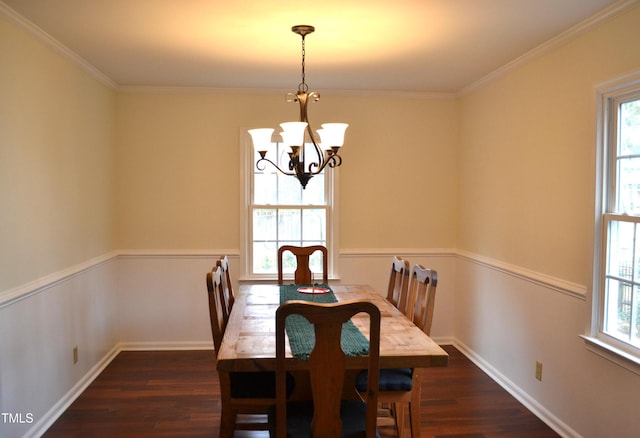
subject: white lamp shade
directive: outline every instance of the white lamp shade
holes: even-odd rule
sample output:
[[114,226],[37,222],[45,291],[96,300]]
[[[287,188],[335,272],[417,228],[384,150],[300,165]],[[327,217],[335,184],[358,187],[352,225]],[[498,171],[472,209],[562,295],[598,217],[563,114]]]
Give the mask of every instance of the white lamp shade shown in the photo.
[[257,129],[252,129],[248,131],[252,138],[253,143],[255,151],[260,151],[264,152],[268,151],[271,147],[272,143],[272,134],[275,129],[269,128],[261,128]]
[[341,147],[344,143],[344,137],[346,130],[349,125],[345,123],[326,123],[321,125],[323,128],[317,131],[321,138],[321,144],[324,149],[328,149],[332,147]]
[[284,145],[289,146],[302,146],[304,143],[304,138],[305,130],[307,126],[307,122],[287,122],[279,124],[283,130],[280,135],[281,135]]

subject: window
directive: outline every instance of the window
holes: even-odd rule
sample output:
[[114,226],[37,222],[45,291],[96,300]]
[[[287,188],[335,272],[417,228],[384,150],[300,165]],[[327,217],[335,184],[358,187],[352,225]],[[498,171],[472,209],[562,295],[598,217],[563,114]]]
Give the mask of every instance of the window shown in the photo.
[[597,204],[599,221],[596,233],[596,242],[599,248],[596,252],[591,335],[600,344],[640,364],[640,79],[604,90],[600,96],[600,131],[599,194]]
[[[337,237],[334,225],[336,214],[335,203],[336,169],[331,169],[313,177],[304,189],[295,177],[285,175],[277,171],[272,165],[267,163],[262,171],[255,166],[259,156],[254,150],[249,134],[244,129],[241,134],[242,163],[241,182],[244,196],[242,220],[242,277],[272,279],[277,276],[277,249],[283,245],[292,245],[303,246],[320,244],[328,248],[329,258],[328,263],[330,276],[335,276],[333,266]],[[283,169],[288,169],[288,156],[286,148],[274,141],[279,166]],[[321,253],[316,253],[310,260],[310,265],[313,272],[322,272]],[[285,254],[283,271],[293,273],[295,266],[295,256]],[[305,147],[312,148],[310,143]]]

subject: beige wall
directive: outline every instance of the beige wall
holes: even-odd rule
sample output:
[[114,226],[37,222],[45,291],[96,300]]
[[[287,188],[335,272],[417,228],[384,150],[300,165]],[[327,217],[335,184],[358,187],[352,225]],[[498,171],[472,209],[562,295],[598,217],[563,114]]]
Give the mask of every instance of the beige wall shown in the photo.
[[113,147],[114,93],[58,54],[52,51],[0,15],[0,136],[0,291],[83,262],[112,250],[113,182]]
[[640,51],[637,46],[640,36],[640,7],[631,11],[520,67],[461,98],[459,184],[458,248],[583,285],[590,283],[594,226],[594,191],[596,128],[596,84],[640,68]]
[[[117,95],[117,225],[118,247],[124,249],[196,249],[219,248],[239,249],[239,184],[240,128],[277,126],[279,122],[296,119],[298,112],[297,104],[286,104],[282,93],[266,94],[194,93],[158,93],[130,92]],[[455,248],[456,182],[456,105],[453,99],[422,99],[387,97],[325,96],[319,102],[311,105],[309,118],[314,126],[331,121],[344,121],[350,124],[342,154],[344,160],[340,172],[340,248]]]

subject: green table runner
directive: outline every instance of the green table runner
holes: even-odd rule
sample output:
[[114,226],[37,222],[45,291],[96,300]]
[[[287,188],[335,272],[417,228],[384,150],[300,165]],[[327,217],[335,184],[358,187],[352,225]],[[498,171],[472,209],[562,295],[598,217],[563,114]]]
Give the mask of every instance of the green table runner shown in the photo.
[[[315,344],[315,335],[313,327],[302,315],[290,315],[287,319],[285,327],[289,340],[292,353],[296,358],[303,360],[308,360],[309,355]],[[352,322],[348,320],[343,326],[341,341],[341,346],[347,357],[367,355],[369,350],[369,344],[368,340]],[[300,286],[311,286],[309,285],[292,285],[280,285],[280,303],[292,300],[299,300],[316,302],[321,303],[333,303],[338,301],[332,291],[328,293],[318,294],[308,294],[296,292]],[[327,284],[316,284],[316,287],[330,288]]]

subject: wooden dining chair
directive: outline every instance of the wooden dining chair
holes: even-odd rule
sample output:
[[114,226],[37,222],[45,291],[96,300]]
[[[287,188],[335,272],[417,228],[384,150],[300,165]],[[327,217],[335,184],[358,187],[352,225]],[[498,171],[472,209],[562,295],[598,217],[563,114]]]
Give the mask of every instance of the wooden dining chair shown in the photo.
[[223,311],[224,307],[224,299],[222,287],[222,270],[218,267],[212,271],[207,273],[206,280],[208,295],[209,309],[210,323],[215,352],[218,352],[222,342],[224,332],[228,319]]
[[438,275],[436,270],[424,268],[422,265],[416,264],[412,271],[412,286],[410,287],[409,300],[410,319],[429,336],[432,324],[435,305],[435,298],[438,280]]
[[411,270],[409,260],[404,260],[398,256],[394,256],[392,262],[387,294],[386,300],[407,315],[408,294],[408,290]]
[[[377,432],[376,420],[377,408],[380,332],[380,311],[372,302],[353,300],[344,302],[326,304],[302,301],[290,301],[281,305],[276,312],[276,405],[269,411],[270,437],[308,437],[337,438],[343,436],[365,436],[369,438],[375,437]],[[285,344],[287,337],[285,333],[285,320],[291,315],[302,315],[315,327],[315,345],[308,359],[312,401],[286,401],[285,374],[289,366],[295,366],[299,359],[287,358]],[[361,311],[369,315],[369,352],[367,360],[367,368],[371,378],[363,397],[359,398],[360,394],[353,392],[354,399],[343,400],[346,358],[341,346],[342,325]]]
[[[269,407],[275,403],[275,374],[272,370],[261,372],[233,372],[229,373],[219,372],[221,399],[221,410],[220,437],[232,438],[235,430],[268,430],[267,412]],[[221,345],[228,321],[228,317],[223,310],[223,303],[225,298],[224,287],[224,274],[222,266],[217,266],[213,271],[207,273],[206,279],[209,301],[209,311],[216,358]],[[294,385],[293,377],[289,375],[287,379],[287,393],[291,395]],[[240,421],[240,416],[247,417],[248,421]]]
[[283,259],[285,252],[290,251],[296,258],[296,269],[294,275],[294,284],[311,284],[313,279],[311,270],[309,266],[309,258],[317,251],[322,252],[322,283],[328,283],[328,270],[327,247],[320,245],[315,245],[302,247],[300,246],[284,245],[278,248],[278,284],[283,284]]
[[222,281],[223,294],[224,298],[223,303],[223,311],[227,319],[228,319],[235,300],[235,296],[234,296],[229,268],[228,256],[224,255],[216,262],[216,266],[220,267],[222,271],[221,281]]
[[[393,368],[380,370],[380,390],[378,399],[380,403],[387,403],[391,405],[390,415],[378,417],[378,425],[391,425],[397,428],[399,436],[403,437],[405,421],[405,409],[408,405],[410,430],[412,438],[420,437],[420,408],[422,377],[423,370],[419,368]],[[425,269],[422,265],[416,264],[411,271],[410,283],[408,296],[407,317],[426,334],[430,335],[435,303],[435,297],[438,279],[437,272],[431,269]],[[357,376],[356,385],[357,391],[364,391],[366,387],[366,373],[361,373]]]

